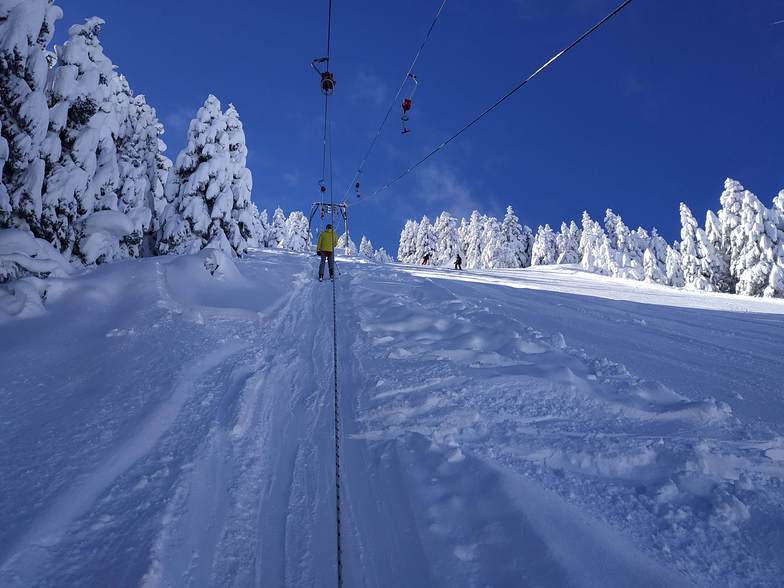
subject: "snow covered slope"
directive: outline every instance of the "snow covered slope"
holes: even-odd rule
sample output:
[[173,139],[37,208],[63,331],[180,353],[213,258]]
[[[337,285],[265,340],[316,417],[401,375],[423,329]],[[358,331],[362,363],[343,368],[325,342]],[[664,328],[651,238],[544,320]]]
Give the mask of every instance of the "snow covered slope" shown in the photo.
[[[779,586],[784,564],[784,302],[688,293],[585,274],[569,268],[541,268],[504,272],[464,272],[343,261],[337,286],[339,369],[343,423],[343,549],[346,586]],[[45,316],[0,322],[0,585],[223,586],[335,586],[334,470],[330,285],[314,282],[316,258],[268,250],[233,265],[211,254],[126,261],[50,285]]]

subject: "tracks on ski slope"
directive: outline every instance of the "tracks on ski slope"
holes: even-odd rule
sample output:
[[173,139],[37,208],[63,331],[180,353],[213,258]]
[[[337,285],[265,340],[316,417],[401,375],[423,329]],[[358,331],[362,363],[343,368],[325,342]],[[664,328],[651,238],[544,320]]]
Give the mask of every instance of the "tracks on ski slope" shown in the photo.
[[[329,577],[324,565],[334,561],[334,498],[330,437],[332,419],[329,380],[325,375],[331,363],[328,325],[314,281],[312,268],[308,262],[296,278],[296,286],[287,303],[269,327],[266,343],[257,357],[256,370],[250,383],[243,389],[232,425],[214,433],[219,440],[195,465],[188,478],[183,479],[176,499],[166,512],[170,521],[162,527],[153,564],[148,574],[148,585],[173,585],[185,578],[195,585],[318,585]],[[215,462],[230,464],[221,481],[226,492],[206,495],[199,491]],[[205,512],[214,526],[214,541],[206,545],[180,540],[195,531],[199,539]]]
[[[1,557],[0,582],[7,586],[136,583],[140,577],[145,585],[260,585],[271,580],[277,585],[311,583],[322,575],[324,562],[334,562],[334,491],[330,439],[332,419],[328,380],[322,379],[331,363],[328,331],[312,282],[313,269],[304,263],[286,299],[250,324],[248,312],[180,306],[169,294],[166,279],[178,267],[155,268],[159,302],[148,322],[151,334],[161,333],[191,349],[193,360],[181,368],[168,396],[163,392],[159,404],[121,444],[108,447],[103,458],[70,483]],[[149,333],[135,333],[143,340]]]
[[[554,330],[532,328],[533,317],[548,309],[568,309],[568,298],[538,294],[522,303],[490,287],[408,275],[391,268],[346,263],[338,287],[341,410],[343,417],[343,530],[346,586],[580,585],[635,584],[644,577],[653,585],[710,584],[740,568],[761,585],[770,585],[781,559],[746,527],[734,500],[739,496],[760,514],[780,503],[781,446],[732,418],[719,403],[698,398],[682,399],[656,382],[642,380],[617,362],[585,353]],[[26,533],[16,534],[10,547],[0,541],[0,585],[53,585],[238,586],[283,585],[334,586],[335,566],[331,316],[330,284],[316,284],[313,258],[270,252],[248,258],[241,267],[255,295],[276,286],[275,306],[258,315],[247,308],[221,307],[183,299],[175,278],[204,270],[186,257],[167,264],[138,264],[140,291],[158,290],[125,325],[99,327],[109,332],[118,357],[132,357],[153,374],[126,434],[112,435],[109,427],[90,437],[90,452],[66,447],[85,462],[52,479],[50,493],[32,487],[38,505]],[[131,391],[137,375],[101,392],[114,403]],[[175,370],[148,351],[189,359]],[[583,313],[603,312],[604,306],[583,298]],[[217,289],[205,299],[221,301],[226,289]],[[116,303],[124,305],[138,295],[133,289]],[[49,465],[30,461],[28,469]],[[108,414],[122,423],[125,414]]]
[[[360,331],[356,345],[362,378],[357,438],[368,440],[371,447],[391,443],[407,477],[410,501],[429,566],[442,571],[444,585],[518,585],[522,582],[588,585],[678,585],[682,584],[717,585],[730,581],[776,586],[783,562],[768,540],[781,517],[748,519],[748,512],[774,513],[784,497],[776,481],[784,472],[779,456],[782,439],[766,428],[736,420],[726,403],[699,397],[711,388],[690,389],[699,396],[687,398],[658,382],[639,377],[615,360],[589,354],[570,343],[568,317],[563,320],[566,337],[556,331],[539,331],[530,326],[532,319],[565,309],[574,296],[535,293],[460,282],[370,267],[352,290]],[[580,308],[568,315],[579,323],[581,313],[606,310],[623,315],[623,306],[579,296]],[[686,319],[697,320],[701,311],[683,310]],[[657,306],[637,311],[656,313]]]

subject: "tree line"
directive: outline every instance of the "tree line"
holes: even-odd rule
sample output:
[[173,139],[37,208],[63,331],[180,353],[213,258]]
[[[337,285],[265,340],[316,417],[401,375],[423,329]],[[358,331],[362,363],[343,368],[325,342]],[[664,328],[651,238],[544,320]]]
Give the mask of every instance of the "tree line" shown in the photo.
[[457,219],[447,212],[442,212],[433,224],[426,215],[419,221],[407,220],[400,236],[398,260],[403,263],[420,263],[426,258],[434,265],[450,266],[458,254],[463,258],[465,267],[483,269],[510,268],[557,264],[578,264],[584,269],[599,274],[703,291],[733,293],[753,296],[784,297],[784,189],[775,197],[769,209],[737,180],[726,179],[718,212],[708,211],[702,228],[685,202],[680,204],[681,239],[670,244],[654,229],[630,229],[618,214],[608,208],[602,225],[584,212],[580,223],[562,223],[558,233],[548,225],[539,226],[536,234],[527,226],[521,225],[511,206],[502,220],[473,211],[469,219]]

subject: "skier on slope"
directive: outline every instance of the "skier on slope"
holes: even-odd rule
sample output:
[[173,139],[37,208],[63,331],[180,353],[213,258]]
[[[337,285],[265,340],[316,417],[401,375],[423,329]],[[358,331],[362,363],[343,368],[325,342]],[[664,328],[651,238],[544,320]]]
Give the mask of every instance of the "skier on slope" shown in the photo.
[[455,270],[462,270],[462,259],[461,257],[458,253],[457,255],[454,266],[455,266]]
[[334,249],[337,245],[338,241],[331,224],[327,224],[325,229],[320,235],[317,244],[317,254],[321,259],[319,269],[319,281],[323,281],[325,261],[328,262],[330,279],[334,280]]

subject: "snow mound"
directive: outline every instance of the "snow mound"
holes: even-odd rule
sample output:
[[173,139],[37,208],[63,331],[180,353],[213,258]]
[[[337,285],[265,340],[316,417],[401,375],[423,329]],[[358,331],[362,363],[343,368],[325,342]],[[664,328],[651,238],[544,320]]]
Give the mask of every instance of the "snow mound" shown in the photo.
[[46,297],[46,281],[33,277],[27,277],[10,283],[4,288],[0,288],[0,323],[15,318],[32,318],[45,314],[44,301]]
[[123,250],[123,243],[135,232],[135,221],[128,216],[119,212],[110,210],[95,212],[80,223],[79,228],[80,238],[78,244],[78,249],[85,264],[90,265],[103,263],[124,257]]
[[0,231],[0,283],[18,279],[27,276],[32,276],[43,278],[50,276],[57,277],[63,277],[71,273],[71,269],[66,259],[46,241],[36,238],[28,232],[16,229],[5,229]]
[[208,246],[197,255],[201,259],[205,269],[215,278],[220,280],[237,281],[243,280],[242,276],[237,268],[232,256],[226,253],[225,249]]

